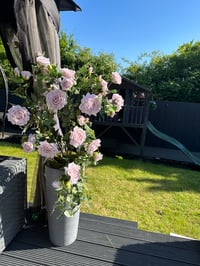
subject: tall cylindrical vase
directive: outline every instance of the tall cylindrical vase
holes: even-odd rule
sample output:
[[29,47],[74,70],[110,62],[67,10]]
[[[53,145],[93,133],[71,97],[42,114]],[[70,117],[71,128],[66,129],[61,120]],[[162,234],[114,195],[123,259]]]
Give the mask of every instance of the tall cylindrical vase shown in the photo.
[[75,241],[77,237],[79,221],[80,209],[79,209],[73,217],[66,217],[64,214],[60,215],[60,211],[56,209],[53,212],[53,208],[57,198],[56,192],[52,185],[53,181],[57,180],[60,175],[61,175],[62,171],[58,169],[51,168],[47,166],[45,166],[46,192],[46,203],[48,218],[48,223],[49,237],[51,242],[56,246],[66,246],[71,244]]

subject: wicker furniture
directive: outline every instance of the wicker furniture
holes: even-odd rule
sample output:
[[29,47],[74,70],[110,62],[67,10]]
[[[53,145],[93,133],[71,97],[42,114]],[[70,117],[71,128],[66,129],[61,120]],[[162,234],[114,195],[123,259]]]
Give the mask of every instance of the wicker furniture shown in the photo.
[[26,159],[10,157],[0,156],[0,253],[3,251],[16,235],[22,228],[25,222],[25,216],[26,194]]

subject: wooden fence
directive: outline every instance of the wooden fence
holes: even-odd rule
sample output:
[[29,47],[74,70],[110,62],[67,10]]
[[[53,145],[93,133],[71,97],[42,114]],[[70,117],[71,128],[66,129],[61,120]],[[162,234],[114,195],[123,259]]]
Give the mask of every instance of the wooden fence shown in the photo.
[[[157,101],[157,107],[155,111],[150,110],[149,119],[154,126],[160,131],[170,136],[175,138],[185,146],[189,150],[195,152],[200,152],[200,103],[173,102]],[[176,148],[168,143],[159,139],[159,138],[155,136],[149,131],[147,131],[146,142],[145,146],[161,147],[166,148]]]

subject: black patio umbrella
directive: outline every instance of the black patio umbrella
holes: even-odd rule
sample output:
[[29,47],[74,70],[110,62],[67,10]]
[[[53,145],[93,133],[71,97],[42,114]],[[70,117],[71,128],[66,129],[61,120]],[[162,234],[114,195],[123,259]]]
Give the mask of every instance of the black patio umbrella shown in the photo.
[[36,56],[40,53],[47,57],[49,57],[51,62],[60,65],[60,53],[58,33],[60,26],[60,22],[59,11],[80,11],[81,9],[74,1],[70,0],[7,0],[5,1],[1,1],[0,6],[0,35],[4,44],[8,58],[13,67],[17,67],[22,70],[31,70],[31,66],[35,61]]
[[70,0],[55,0],[57,6],[59,11],[71,11],[69,10],[76,11],[81,11],[81,9],[74,1]]

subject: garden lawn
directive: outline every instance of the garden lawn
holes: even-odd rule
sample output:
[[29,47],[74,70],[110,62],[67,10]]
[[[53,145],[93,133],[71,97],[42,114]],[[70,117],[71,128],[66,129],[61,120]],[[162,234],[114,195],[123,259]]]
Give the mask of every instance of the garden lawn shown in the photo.
[[[200,200],[200,176],[199,171],[178,168],[154,163],[144,162],[137,160],[120,159],[105,157],[99,165],[87,168],[88,185],[92,200],[89,206],[82,206],[81,211],[106,216],[128,220],[137,221],[140,229],[168,234],[171,232],[200,240],[200,210],[199,206]],[[28,164],[28,200],[32,201],[35,187],[33,178],[36,174],[37,164],[37,153],[25,154],[19,145],[8,144],[4,142],[0,142],[1,155],[21,157],[27,158]]]
[[25,153],[19,144],[9,143],[0,141],[0,155],[11,156],[15,157],[26,158],[27,160],[27,185],[27,200],[29,203],[33,203],[34,199],[35,190],[36,186],[35,185],[36,183],[34,177],[36,177],[37,173],[37,164],[38,156],[37,152],[27,153]]
[[154,163],[144,162],[137,160],[121,160],[113,158],[106,158],[98,166],[89,168],[87,172],[89,177],[88,183],[92,196],[92,205],[88,208],[82,208],[82,211],[101,215],[114,217],[129,220],[137,221],[140,229],[144,229],[149,231],[160,232],[169,234],[171,232],[193,238],[200,239],[200,176],[199,171],[188,170]]

